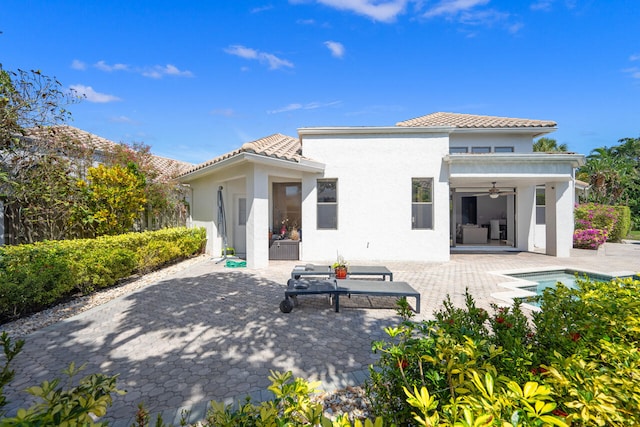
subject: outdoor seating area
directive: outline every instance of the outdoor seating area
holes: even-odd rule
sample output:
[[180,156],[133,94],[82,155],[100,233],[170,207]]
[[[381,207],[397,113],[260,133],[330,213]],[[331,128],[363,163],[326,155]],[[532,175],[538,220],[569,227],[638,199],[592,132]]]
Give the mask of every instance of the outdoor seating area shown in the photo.
[[[420,293],[406,282],[393,282],[393,273],[385,266],[349,266],[346,279],[337,279],[331,266],[309,264],[304,266],[294,266],[285,291],[285,298],[280,304],[280,310],[284,313],[289,313],[298,303],[297,297],[301,295],[313,295],[326,294],[335,308],[336,313],[340,311],[340,296],[363,295],[369,296],[407,297],[415,298],[414,312],[420,313]],[[380,275],[380,280],[372,280],[368,278]],[[326,277],[318,280],[317,277]]]
[[[369,372],[369,365],[379,357],[370,350],[372,341],[387,339],[385,328],[397,326],[398,318],[394,308],[380,301],[371,282],[379,286],[383,292],[408,282],[420,296],[420,313],[415,316],[416,321],[429,320],[448,295],[457,308],[465,305],[465,289],[474,296],[479,307],[492,312],[491,304],[502,302],[491,295],[504,290],[505,276],[494,273],[521,270],[569,268],[580,270],[596,270],[609,274],[640,271],[640,244],[607,244],[599,251],[573,250],[570,258],[564,259],[528,252],[452,254],[452,262],[441,263],[386,261],[384,266],[393,272],[394,281],[372,280],[379,277],[338,280],[339,314],[323,298],[301,293],[304,289],[290,289],[300,295],[300,306],[290,316],[277,309],[292,271],[302,263],[298,261],[279,261],[271,263],[268,269],[230,268],[204,255],[195,262],[167,267],[162,275],[150,274],[111,291],[120,295],[107,304],[102,304],[29,334],[23,351],[15,360],[16,376],[12,385],[5,389],[10,411],[30,405],[32,397],[23,391],[28,386],[40,384],[43,378],[50,379],[74,362],[86,363],[86,372],[120,373],[119,388],[129,390],[125,396],[117,395],[104,420],[116,427],[128,427],[134,423],[137,405],[143,398],[152,414],[163,413],[167,421],[179,426],[182,409],[192,411],[188,421],[194,423],[203,418],[210,406],[209,401],[244,402],[247,394],[257,401],[270,398],[268,378],[272,370],[291,370],[297,376],[322,382],[322,388],[327,391],[363,383]],[[349,295],[361,295],[359,286],[374,297],[369,302],[360,297],[347,300]],[[325,282],[328,276],[310,279]],[[185,388],[176,388],[177,378]],[[4,330],[16,335],[5,323]],[[325,261],[319,260],[313,264],[323,265]],[[130,287],[130,293],[120,293]]]

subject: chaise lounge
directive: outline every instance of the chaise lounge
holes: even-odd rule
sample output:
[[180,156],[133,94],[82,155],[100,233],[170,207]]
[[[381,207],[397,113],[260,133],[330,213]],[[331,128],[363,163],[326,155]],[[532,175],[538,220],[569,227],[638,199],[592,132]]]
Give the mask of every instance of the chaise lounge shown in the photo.
[[284,313],[289,313],[297,303],[297,295],[326,294],[333,298],[336,313],[340,311],[340,296],[344,295],[348,296],[355,295],[406,297],[411,297],[415,299],[415,312],[420,313],[420,293],[417,291],[406,282],[389,282],[377,280],[331,279],[327,280],[289,279],[285,293],[285,298],[280,304],[280,310]]

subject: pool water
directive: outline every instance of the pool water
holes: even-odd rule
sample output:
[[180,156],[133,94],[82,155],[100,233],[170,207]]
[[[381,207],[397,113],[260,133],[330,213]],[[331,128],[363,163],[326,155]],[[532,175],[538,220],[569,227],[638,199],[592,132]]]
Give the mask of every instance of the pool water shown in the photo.
[[[535,293],[537,295],[542,295],[545,288],[556,286],[557,282],[560,282],[569,288],[573,289],[577,288],[576,283],[577,278],[582,279],[587,278],[592,280],[609,282],[614,277],[606,275],[590,273],[574,270],[562,270],[544,271],[508,274],[508,276],[526,280],[531,282],[535,282],[535,284],[521,286],[518,288]],[[529,304],[538,306],[537,303],[528,301]]]

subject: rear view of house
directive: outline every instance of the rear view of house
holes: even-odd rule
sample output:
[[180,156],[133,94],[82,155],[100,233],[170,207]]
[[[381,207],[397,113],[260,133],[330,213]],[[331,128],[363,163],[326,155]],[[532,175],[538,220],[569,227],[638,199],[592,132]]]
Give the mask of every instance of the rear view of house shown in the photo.
[[[460,245],[492,245],[532,251],[536,241],[544,240],[546,254],[567,257],[572,244],[575,169],[584,163],[584,156],[570,153],[554,154],[532,152],[533,138],[556,131],[556,122],[448,113],[435,113],[384,127],[315,127],[298,129],[298,138],[277,134],[245,144],[237,150],[197,166],[179,178],[191,187],[191,224],[206,227],[209,236],[207,250],[214,255],[220,253],[223,239],[218,231],[216,194],[220,187],[226,202],[226,240],[246,259],[250,267],[267,267],[269,259],[332,260],[338,253],[351,261],[384,260],[447,261],[452,247]],[[536,239],[536,233],[544,232],[544,239]]]

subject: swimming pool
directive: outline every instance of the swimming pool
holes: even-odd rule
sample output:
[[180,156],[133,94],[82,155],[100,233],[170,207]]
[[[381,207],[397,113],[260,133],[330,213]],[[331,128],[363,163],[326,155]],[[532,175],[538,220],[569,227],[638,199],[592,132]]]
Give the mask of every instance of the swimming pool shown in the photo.
[[508,276],[526,280],[534,283],[517,287],[531,292],[541,296],[545,288],[556,286],[557,282],[560,282],[569,288],[576,289],[576,279],[584,279],[585,277],[593,281],[602,281],[609,282],[615,277],[601,274],[568,269],[561,270],[541,271],[508,274]]
[[626,278],[633,277],[634,280],[640,280],[640,275],[631,273],[624,273],[617,275],[610,275],[599,273],[582,271],[569,268],[559,268],[548,270],[495,272],[504,278],[511,278],[509,282],[501,283],[501,286],[508,289],[508,291],[491,293],[491,296],[501,300],[510,305],[516,300],[520,300],[524,307],[534,310],[540,310],[539,303],[536,301],[538,296],[542,295],[545,288],[556,286],[556,282],[561,282],[566,286],[573,289],[577,288],[576,280],[587,278],[593,281],[608,282],[617,277],[622,278]]

